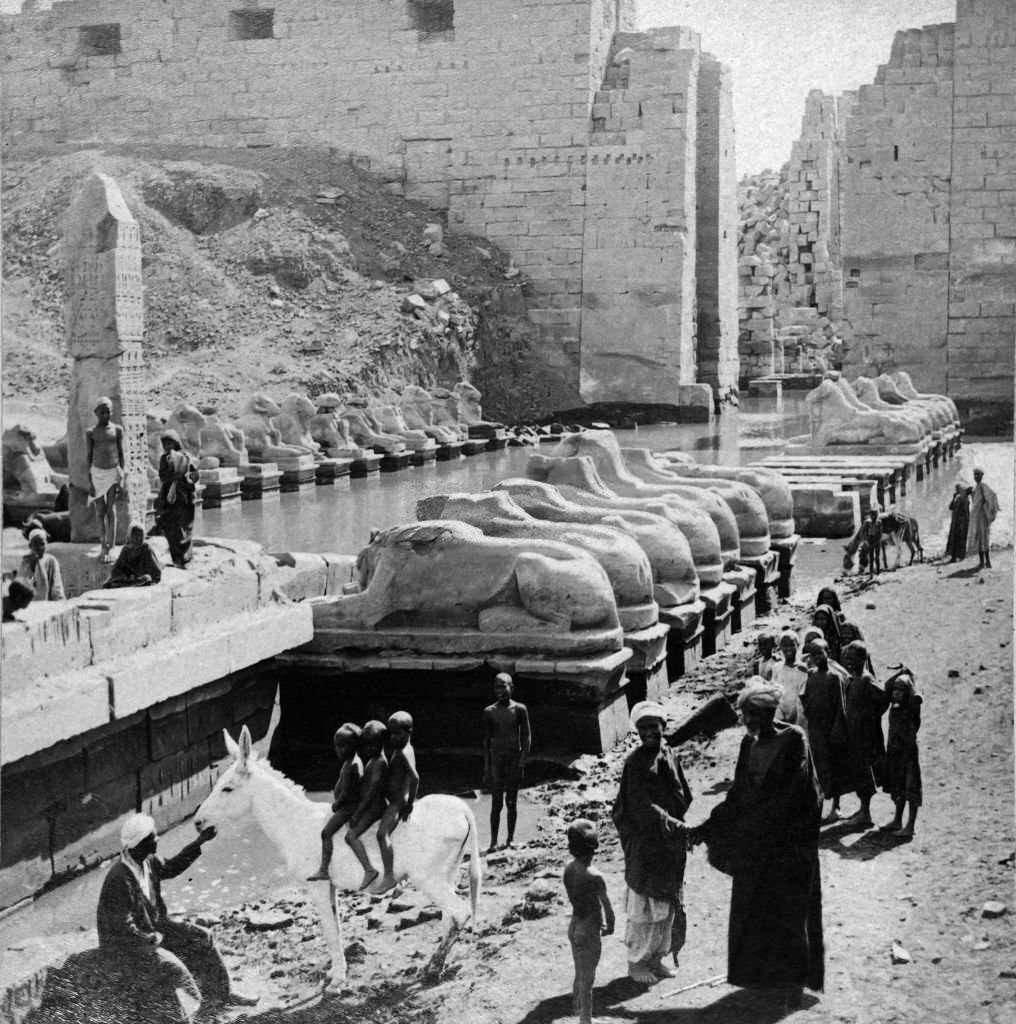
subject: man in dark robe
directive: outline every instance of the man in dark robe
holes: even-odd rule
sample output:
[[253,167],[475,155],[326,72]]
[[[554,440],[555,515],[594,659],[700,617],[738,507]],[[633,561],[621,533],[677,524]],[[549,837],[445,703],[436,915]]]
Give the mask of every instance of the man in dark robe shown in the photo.
[[154,820],[145,814],[132,814],[121,829],[121,856],[108,871],[99,896],[97,915],[98,944],[113,976],[150,993],[154,1007],[176,1005],[180,1022],[193,1021],[203,1001],[212,1004],[254,1005],[258,1000],[231,991],[229,975],[209,932],[200,927],[170,918],[161,894],[161,881],[181,874],[200,856],[202,844],[214,837],[215,829],[207,829],[172,858],[164,860],[156,856],[157,838]]
[[950,526],[947,541],[946,550],[950,563],[964,560],[967,554],[967,544],[969,528],[970,506],[970,496],[972,488],[966,486],[962,483],[957,483],[954,488],[954,493],[949,505],[950,515]]
[[845,691],[845,716],[847,740],[847,778],[843,792],[856,792],[860,801],[860,809],[845,821],[847,825],[867,829],[873,824],[870,811],[870,802],[882,780],[885,760],[885,742],[881,720],[889,705],[889,698],[867,670],[868,656],[867,646],[858,640],[847,645],[842,652],[843,665],[849,676]]
[[631,721],[642,742],[626,759],[612,813],[625,857],[626,905],[629,976],[641,984],[653,984],[656,980],[675,976],[673,970],[661,961],[669,953],[673,953],[675,963],[685,940],[686,922],[683,905],[683,885],[686,856],[686,846],[683,817],[693,798],[676,755],[662,740],[666,714],[659,703],[644,700],[632,709]]
[[167,540],[173,565],[183,569],[191,559],[191,538],[196,506],[196,489],[199,478],[199,473],[191,458],[184,450],[178,433],[171,429],[163,432],[160,438],[163,449],[158,468],[160,490],[156,502],[156,522]]
[[733,876],[728,940],[728,981],[731,985],[781,989],[789,1006],[800,1005],[803,987],[821,990],[825,981],[818,843],[822,796],[807,740],[801,728],[775,720],[782,691],[771,684],[756,678],[743,690],[738,701],[747,733],[742,743],[731,788],[704,824],[689,830],[689,841],[708,844],[710,863]]

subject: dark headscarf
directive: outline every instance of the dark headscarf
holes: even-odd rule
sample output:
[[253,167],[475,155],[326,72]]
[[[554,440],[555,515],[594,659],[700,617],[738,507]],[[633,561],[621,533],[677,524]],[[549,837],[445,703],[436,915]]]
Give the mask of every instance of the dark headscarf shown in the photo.
[[[841,654],[840,620],[835,610],[829,604],[821,604],[816,608],[813,618],[813,624],[821,628],[829,647],[832,660],[840,661]],[[819,613],[823,613],[827,621],[827,625],[819,626],[815,619]]]
[[831,608],[838,613],[842,612],[840,601],[838,595],[834,589],[830,587],[823,587],[818,594],[816,602],[816,608],[825,605]]
[[161,433],[160,438],[161,442],[169,441],[175,451],[181,451],[183,446],[180,436],[176,430],[172,429],[167,429]]

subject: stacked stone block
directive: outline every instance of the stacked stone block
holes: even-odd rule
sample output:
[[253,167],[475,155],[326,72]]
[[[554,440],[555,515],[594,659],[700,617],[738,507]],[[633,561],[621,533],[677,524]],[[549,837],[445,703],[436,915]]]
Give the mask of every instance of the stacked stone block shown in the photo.
[[[687,28],[635,34],[635,0],[521,0],[508,4],[461,0],[427,12],[414,2],[294,0],[238,5],[231,0],[180,0],[170,5],[138,0],[75,0],[44,11],[0,19],[4,90],[3,129],[8,144],[140,141],[226,146],[325,145],[355,156],[399,191],[447,212],[450,226],[489,237],[510,252],[532,286],[526,297],[542,342],[541,356],[579,402],[587,395],[643,401],[674,400],[677,384],[694,381],[695,217],[698,38]],[[603,388],[619,338],[644,361],[647,393],[622,393],[622,382]],[[622,67],[608,71],[611,54],[630,49],[631,88],[621,85]],[[107,47],[100,26],[118,28]]]
[[698,89],[697,158],[696,172],[697,296],[696,346],[697,356],[696,381],[710,385],[719,397],[737,388],[739,379],[737,281],[737,239],[734,227],[738,220],[731,74],[729,69],[706,53],[700,63]]

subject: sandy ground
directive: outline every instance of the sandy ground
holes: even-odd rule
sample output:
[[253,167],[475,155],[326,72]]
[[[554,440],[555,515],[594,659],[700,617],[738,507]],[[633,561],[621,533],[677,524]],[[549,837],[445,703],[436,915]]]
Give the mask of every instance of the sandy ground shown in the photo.
[[[846,612],[867,634],[878,671],[901,661],[914,669],[925,699],[921,741],[925,798],[913,842],[885,839],[878,832],[848,833],[834,824],[823,831],[821,859],[828,986],[792,1014],[770,997],[717,984],[674,991],[724,974],[729,879],[711,870],[699,853],[692,854],[685,882],[690,933],[677,979],[644,991],[626,980],[622,913],[616,937],[605,939],[596,992],[597,1015],[605,1020],[774,1022],[788,1015],[803,1023],[870,1024],[906,1021],[984,1023],[1016,1020],[1016,939],[1013,932],[1013,552],[1000,550],[990,573],[932,563],[889,572],[870,585],[854,579],[843,585]],[[532,838],[519,849],[487,858],[478,922],[455,946],[442,983],[425,987],[418,975],[439,934],[437,921],[402,927],[417,911],[413,892],[391,899],[350,898],[342,907],[350,959],[349,990],[314,1002],[325,950],[299,890],[277,891],[269,898],[198,917],[215,928],[235,974],[264,995],[260,1021],[311,1024],[327,1021],[468,1021],[477,1024],[545,1024],[570,1017],[571,962],[566,938],[567,912],[559,879],[565,856],[562,834],[566,821],[583,814],[601,820],[599,862],[616,908],[623,909],[623,863],[608,817],[624,749],[600,758],[583,759],[581,780],[549,782],[527,794],[544,805]],[[740,735],[736,729],[680,749],[696,799],[687,820],[698,823],[721,796],[731,776]],[[675,722],[716,692],[734,692],[747,671],[747,652],[739,641],[675,686],[669,704]],[[245,917],[251,909],[281,912],[292,921],[271,932],[250,932]],[[763,626],[800,622],[807,608],[790,605]],[[889,820],[893,808],[882,793],[872,803],[877,825]],[[982,917],[983,904],[992,899],[1008,905],[1001,918]],[[181,887],[208,897],[208,881],[188,877]],[[908,951],[910,963],[893,964],[890,953],[895,942]]]

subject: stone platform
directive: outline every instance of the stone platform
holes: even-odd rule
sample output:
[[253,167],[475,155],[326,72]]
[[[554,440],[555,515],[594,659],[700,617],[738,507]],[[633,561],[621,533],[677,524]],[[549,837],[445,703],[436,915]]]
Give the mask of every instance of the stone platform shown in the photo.
[[289,459],[278,460],[277,465],[281,473],[280,482],[280,489],[286,492],[297,491],[304,487],[310,487],[316,483],[317,463],[312,455],[304,455]]
[[384,473],[395,472],[404,469],[410,465],[413,453],[407,450],[395,453],[385,453],[381,455],[380,464],[380,471]]
[[667,641],[667,671],[670,684],[675,683],[701,660],[704,631],[703,621],[706,607],[704,601],[698,600],[687,604],[660,608],[660,622],[669,626]]
[[437,447],[436,456],[436,461],[454,461],[461,457],[462,454],[463,442],[453,442],[451,443],[439,443]]
[[753,622],[756,616],[756,572],[754,568],[739,565],[723,574],[724,581],[736,588],[731,600],[731,633],[740,632]]
[[488,439],[468,439],[462,442],[462,453],[467,456],[471,456],[479,454],[487,450]]
[[755,557],[741,557],[739,564],[755,572],[755,587],[756,615],[764,615],[776,609],[779,598],[779,552],[772,549],[764,555]]
[[220,468],[199,470],[199,481],[202,493],[202,504],[204,508],[215,508],[235,503],[241,499],[241,490],[242,480],[236,469],[232,467],[222,467]]
[[282,471],[273,463],[263,463],[259,464],[242,464],[239,468],[239,474],[242,478],[241,489],[241,499],[246,500],[259,500],[267,494],[276,493],[280,490]]
[[703,629],[701,654],[706,657],[724,648],[730,640],[732,629],[733,602],[737,591],[730,583],[722,582],[711,587],[702,589],[700,593],[705,607],[702,622]]
[[332,734],[338,720],[385,720],[396,709],[406,710],[414,717],[414,744],[419,750],[482,746],[482,709],[489,703],[493,678],[499,671],[513,674],[516,697],[528,706],[534,734],[540,737],[540,757],[571,757],[583,753],[603,753],[629,731],[626,668],[633,656],[628,648],[587,658],[534,658],[507,655],[434,657],[345,651],[333,653],[293,652],[279,659],[281,718],[274,735],[270,755],[273,765],[307,786],[320,784],[310,776],[320,764],[326,778],[334,778]]
[[623,644],[633,653],[627,667],[628,682],[627,695],[629,708],[642,699],[663,699],[669,688],[670,682],[667,667],[668,636],[671,628],[662,622],[645,629],[626,633]]
[[382,460],[382,456],[373,452],[366,452],[360,456],[353,459],[350,466],[350,476],[356,478],[362,478],[374,473],[379,472]]
[[353,459],[345,458],[325,458],[316,464],[315,478],[317,485],[334,485],[338,480],[348,478]]
[[410,464],[414,466],[422,466],[436,461],[437,455],[437,448],[434,444],[429,447],[411,450],[410,459]]

